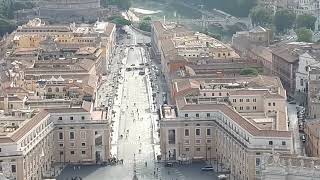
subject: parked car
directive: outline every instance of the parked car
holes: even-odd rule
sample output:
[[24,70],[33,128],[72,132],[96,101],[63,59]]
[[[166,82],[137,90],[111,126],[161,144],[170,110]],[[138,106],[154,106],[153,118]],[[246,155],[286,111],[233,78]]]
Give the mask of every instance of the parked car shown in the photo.
[[223,174],[222,174],[218,176],[218,179],[221,180],[226,180],[227,178],[227,176]]
[[302,142],[306,142],[306,138],[305,135],[301,135],[301,138]]
[[201,168],[201,171],[213,171],[215,169],[210,165],[208,166],[204,166],[206,167]]
[[165,167],[172,167],[173,165],[173,163],[169,163],[169,162],[165,164]]

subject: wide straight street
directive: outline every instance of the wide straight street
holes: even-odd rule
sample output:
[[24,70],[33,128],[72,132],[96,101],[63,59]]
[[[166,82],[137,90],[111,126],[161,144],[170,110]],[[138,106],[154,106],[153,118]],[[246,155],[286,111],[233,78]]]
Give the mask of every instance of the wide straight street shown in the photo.
[[[123,164],[104,166],[99,165],[83,166],[80,167],[76,166],[68,166],[57,179],[62,180],[69,179],[73,177],[80,177],[86,180],[99,180],[103,179],[114,180],[130,180],[136,175],[139,180],[151,180],[155,179],[162,180],[191,180],[195,179],[208,180],[216,179],[216,174],[213,172],[202,172],[201,168],[205,166],[204,162],[190,165],[183,165],[171,167],[164,167],[164,164],[156,162],[155,158],[159,153],[159,140],[157,132],[158,127],[156,119],[158,118],[156,111],[160,104],[163,104],[166,87],[160,72],[156,73],[160,69],[158,64],[151,61],[145,47],[133,45],[140,43],[146,43],[150,42],[150,38],[136,32],[127,26],[125,29],[129,35],[120,40],[119,44],[112,59],[108,74],[104,78],[104,82],[99,89],[97,95],[98,96],[97,105],[100,106],[110,107],[110,119],[113,123],[112,128],[112,148],[111,152],[113,156],[119,159],[123,159]],[[151,97],[156,93],[156,98]],[[142,64],[147,62],[148,65]]]

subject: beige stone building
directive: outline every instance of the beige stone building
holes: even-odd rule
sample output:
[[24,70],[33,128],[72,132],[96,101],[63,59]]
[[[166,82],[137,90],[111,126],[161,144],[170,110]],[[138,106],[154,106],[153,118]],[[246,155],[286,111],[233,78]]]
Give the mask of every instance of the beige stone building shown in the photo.
[[258,76],[254,78],[234,79],[210,79],[205,82],[205,80],[186,80],[174,83],[176,107],[164,106],[161,113],[163,118],[160,120],[161,148],[162,160],[179,160],[181,161],[194,159],[213,160],[224,167],[226,172],[230,171],[230,175],[231,179],[244,180],[257,178],[262,154],[266,153],[277,152],[287,154],[293,153],[292,135],[288,130],[287,123],[286,93],[278,78]]
[[56,168],[57,164],[97,163],[107,161],[110,156],[110,127],[106,117],[106,111],[94,111],[91,107],[85,108],[46,109],[41,111],[31,118],[26,119],[23,123],[13,128],[9,126],[5,126],[1,129],[0,144],[0,173],[3,173],[5,177],[9,179],[26,180],[35,180],[53,176],[57,172]]

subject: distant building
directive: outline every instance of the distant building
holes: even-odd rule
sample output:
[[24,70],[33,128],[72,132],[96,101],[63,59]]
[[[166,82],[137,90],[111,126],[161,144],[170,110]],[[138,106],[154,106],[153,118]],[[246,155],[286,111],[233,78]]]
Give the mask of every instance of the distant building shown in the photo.
[[255,60],[259,63],[263,65],[263,73],[266,74],[271,74],[272,70],[272,54],[270,48],[267,47],[273,42],[273,38],[271,30],[260,26],[258,26],[249,31],[244,31],[238,32],[232,36],[232,46],[241,57],[247,58],[251,60]]
[[320,51],[318,44],[293,42],[285,44],[281,43],[272,47],[272,70],[273,74],[279,77],[288,93],[288,95],[297,99],[298,103],[303,105],[307,105],[308,80],[309,74],[309,67],[313,65],[318,64],[318,59]]
[[68,21],[69,23],[71,20],[75,21],[75,20],[79,21],[84,20],[97,20],[99,9],[100,11],[100,0],[55,0],[53,1],[47,0],[39,2],[39,14],[42,18],[46,18],[56,20]]

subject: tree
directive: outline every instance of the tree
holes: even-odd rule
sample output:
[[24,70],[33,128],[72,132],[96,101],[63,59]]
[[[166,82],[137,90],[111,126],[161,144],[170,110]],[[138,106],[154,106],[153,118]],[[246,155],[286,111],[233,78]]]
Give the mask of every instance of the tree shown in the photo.
[[297,29],[296,32],[298,39],[299,42],[312,42],[312,40],[313,32],[311,30],[304,27]]
[[242,69],[240,72],[240,75],[243,75],[256,76],[259,74],[258,70],[254,68],[244,68],[246,69]]
[[0,36],[2,36],[6,34],[6,33],[10,33],[11,32],[15,29],[16,25],[8,20],[1,18],[0,19]]
[[151,32],[151,25],[150,21],[141,21],[139,24],[138,28],[144,31]]
[[274,24],[278,32],[284,32],[289,29],[292,28],[293,25],[295,20],[295,15],[292,11],[285,9],[284,9],[276,12],[274,19]]
[[9,19],[13,19],[14,17],[14,1],[12,0],[0,0],[0,14],[4,17]]
[[250,16],[252,23],[253,26],[260,25],[260,26],[264,26],[268,25],[272,23],[273,16],[271,11],[265,8],[256,6],[255,8],[251,9],[250,14]]
[[128,20],[122,17],[115,17],[110,21],[115,24],[119,27],[121,27],[127,25],[131,25],[131,21]]
[[301,14],[303,15],[298,15],[296,19],[296,24],[297,28],[306,27],[308,29],[314,30],[315,27],[316,17],[306,14]]

